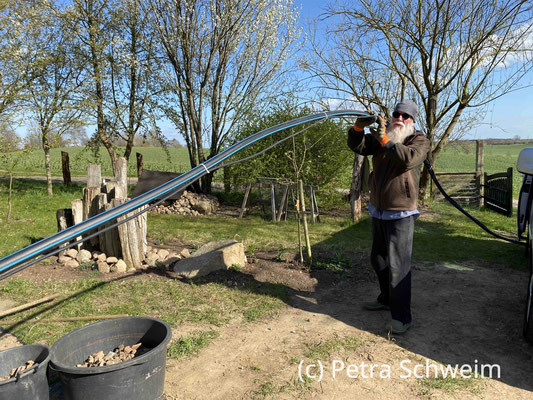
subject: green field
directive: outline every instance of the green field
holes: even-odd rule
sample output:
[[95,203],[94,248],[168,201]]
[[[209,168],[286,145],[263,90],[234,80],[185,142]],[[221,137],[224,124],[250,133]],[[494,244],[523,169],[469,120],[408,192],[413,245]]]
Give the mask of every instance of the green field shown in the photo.
[[[143,164],[145,169],[173,172],[184,172],[190,169],[190,164],[187,148],[168,147],[168,155],[162,147],[134,147],[131,154],[128,165],[128,176],[137,176],[136,156],[136,152],[143,154]],[[57,148],[51,150],[51,159],[52,175],[62,177],[61,151],[66,151],[69,155],[71,176],[85,176],[87,172],[87,164],[100,164],[102,169],[102,176],[113,176],[112,172],[110,158],[105,148],[101,147],[97,154],[82,147],[71,147],[67,148]],[[44,176],[44,152],[41,150],[36,150],[25,155],[19,162],[14,173],[19,176]],[[123,149],[119,148],[118,151],[119,156],[123,154]],[[5,166],[0,166],[0,170],[5,169]]]
[[[186,148],[168,148],[168,155],[162,147],[134,147],[129,161],[128,170],[128,176],[137,176],[135,152],[143,154],[144,169],[174,172],[184,172],[190,169],[188,153]],[[62,177],[61,156],[61,151],[68,151],[70,160],[70,168],[72,176],[86,176],[87,164],[96,163],[102,165],[102,176],[112,176],[110,160],[106,150],[102,146],[97,157],[90,151],[80,147],[51,149],[52,176]],[[484,170],[489,174],[506,171],[508,167],[514,167],[513,178],[514,197],[517,199],[522,180],[521,174],[516,170],[516,163],[520,150],[532,146],[525,144],[490,145],[484,144]],[[442,152],[437,160],[435,168],[437,172],[475,172],[475,142],[459,142],[450,145]],[[44,176],[44,155],[42,150],[36,150],[24,156],[15,169],[15,175],[22,176]],[[347,161],[345,167],[346,171],[342,178],[343,186],[349,187],[352,163]],[[5,167],[0,166],[0,175]]]
[[[484,144],[484,173],[492,174],[506,171],[509,167],[513,167],[513,197],[517,200],[522,182],[522,176],[516,169],[516,165],[519,153],[522,149],[533,146],[533,145],[524,144],[490,145]],[[476,165],[476,145],[472,142],[461,142],[457,144],[449,145],[441,154],[437,160],[435,167],[436,172],[474,172]]]

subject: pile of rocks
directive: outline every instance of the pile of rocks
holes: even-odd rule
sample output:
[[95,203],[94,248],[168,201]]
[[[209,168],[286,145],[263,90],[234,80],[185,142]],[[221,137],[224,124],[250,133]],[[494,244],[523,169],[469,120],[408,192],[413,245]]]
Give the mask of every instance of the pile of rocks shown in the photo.
[[[83,249],[79,251],[72,248],[65,251],[57,260],[62,266],[75,269],[81,266],[85,269],[97,270],[101,273],[123,273],[136,270],[134,269],[129,269],[123,260],[113,256],[108,256],[104,253],[97,251],[91,252],[87,250]],[[158,249],[147,245],[147,251],[143,263],[143,267],[151,267],[158,266],[158,263],[167,267],[184,258],[188,258],[190,254],[188,249],[184,249],[180,252],[171,252],[166,249]]]
[[57,261],[64,266],[74,269],[82,266],[86,269],[98,269],[99,272],[103,273],[116,272],[123,273],[127,271],[127,266],[124,260],[111,256],[108,257],[105,253],[98,251],[91,252],[85,249],[77,250],[72,248],[67,250],[61,255],[59,256]]
[[86,359],[84,363],[75,365],[81,368],[86,368],[104,366],[112,365],[117,364],[121,362],[129,360],[133,358],[137,355],[141,355],[145,353],[142,348],[139,350],[143,343],[138,343],[131,346],[126,346],[123,344],[106,354],[102,351],[92,354]]
[[181,197],[177,200],[163,203],[153,208],[152,212],[159,214],[171,214],[194,215],[208,215],[214,213],[219,206],[218,199],[212,196],[208,196],[203,194],[197,194],[192,192],[184,191]]

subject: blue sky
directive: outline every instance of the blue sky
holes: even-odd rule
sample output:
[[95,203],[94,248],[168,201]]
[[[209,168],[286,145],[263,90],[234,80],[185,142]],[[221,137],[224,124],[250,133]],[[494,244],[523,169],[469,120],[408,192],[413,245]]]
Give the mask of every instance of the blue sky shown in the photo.
[[[512,138],[517,135],[524,139],[528,138],[533,140],[533,86],[510,93],[495,101],[488,107],[488,111],[485,119],[482,124],[468,132],[464,138],[469,139],[504,138]],[[327,4],[335,2],[333,1],[305,0],[295,0],[294,4],[301,7],[300,13],[302,25],[311,18],[316,18],[324,9]],[[529,73],[527,80],[533,84],[533,73]]]

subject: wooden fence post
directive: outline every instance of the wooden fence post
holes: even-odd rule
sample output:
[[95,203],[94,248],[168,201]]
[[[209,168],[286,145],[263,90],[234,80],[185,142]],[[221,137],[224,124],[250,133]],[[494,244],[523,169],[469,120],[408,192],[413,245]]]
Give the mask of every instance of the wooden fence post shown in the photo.
[[115,199],[123,199],[127,198],[128,191],[127,190],[127,160],[123,157],[119,157],[116,161],[116,173],[115,180],[116,184],[115,189]]
[[476,140],[476,185],[477,191],[479,198],[479,205],[481,208],[484,204],[484,198],[482,197],[483,193],[483,186],[485,182],[484,177],[484,141],[480,140]]
[[71,185],[71,178],[69,162],[69,156],[67,152],[63,151],[61,151],[62,168],[64,185]]
[[137,166],[137,176],[140,177],[143,171],[143,158],[142,154],[137,152],[136,154]]

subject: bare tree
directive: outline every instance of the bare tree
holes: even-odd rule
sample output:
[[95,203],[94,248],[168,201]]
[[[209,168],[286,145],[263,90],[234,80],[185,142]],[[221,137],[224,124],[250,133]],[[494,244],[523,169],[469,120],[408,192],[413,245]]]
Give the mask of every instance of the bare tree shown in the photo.
[[[147,12],[151,20],[152,31],[156,33],[167,64],[167,98],[164,107],[166,114],[179,130],[187,144],[191,166],[195,167],[207,160],[204,151],[204,138],[209,142],[210,150],[207,159],[215,156],[226,143],[228,135],[239,120],[262,101],[280,89],[286,60],[299,34],[296,24],[296,13],[290,0],[271,1],[265,0],[148,0]],[[205,192],[210,192],[212,175],[208,174],[201,182],[201,189]]]
[[[394,0],[386,2],[375,0],[360,0],[353,4],[328,7],[326,12],[331,26],[327,36],[331,43],[325,48],[315,41],[313,47],[316,59],[305,64],[323,88],[358,101],[366,108],[381,112],[387,117],[395,103],[402,98],[414,99],[421,107],[420,127],[434,146],[428,157],[432,165],[453,134],[460,135],[479,120],[486,104],[526,84],[521,80],[533,68],[531,42],[533,26],[533,9],[530,0]],[[421,178],[420,198],[424,198],[429,178],[426,169]]]
[[51,3],[41,5],[39,16],[36,20],[34,40],[31,45],[34,61],[30,68],[30,73],[26,75],[27,85],[27,95],[25,101],[25,111],[36,121],[38,134],[45,157],[45,167],[48,195],[53,196],[50,157],[50,150],[62,135],[71,129],[82,124],[80,118],[81,112],[78,106],[80,102],[79,93],[83,80],[82,73],[83,69],[76,61],[72,53],[72,43],[68,34],[62,25],[61,13],[54,7],[50,7]]

